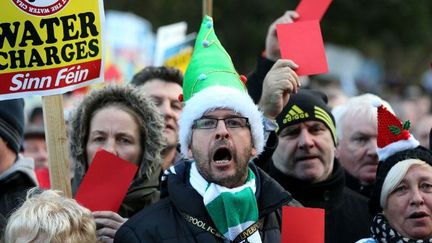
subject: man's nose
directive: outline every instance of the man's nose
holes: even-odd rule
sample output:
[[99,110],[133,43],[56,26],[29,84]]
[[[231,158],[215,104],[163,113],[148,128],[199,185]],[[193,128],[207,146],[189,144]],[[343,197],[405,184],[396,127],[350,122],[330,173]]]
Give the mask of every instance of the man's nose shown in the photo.
[[215,138],[219,140],[220,139],[225,139],[229,138],[229,133],[227,129],[224,121],[222,120],[218,120],[217,125],[215,129]]
[[175,115],[174,111],[173,110],[169,101],[165,100],[163,100],[159,107],[158,107],[160,111],[163,115],[163,116],[168,117],[174,117]]
[[48,153],[46,149],[42,149],[38,151],[38,156],[41,160],[45,161],[48,160]]
[[377,157],[376,149],[377,147],[377,139],[375,136],[374,138],[370,138],[366,146],[367,152],[367,154],[371,156],[375,156]]
[[298,140],[299,138],[298,144],[299,148],[303,149],[307,149],[313,146],[313,137],[309,132],[307,129],[302,129],[299,135]]

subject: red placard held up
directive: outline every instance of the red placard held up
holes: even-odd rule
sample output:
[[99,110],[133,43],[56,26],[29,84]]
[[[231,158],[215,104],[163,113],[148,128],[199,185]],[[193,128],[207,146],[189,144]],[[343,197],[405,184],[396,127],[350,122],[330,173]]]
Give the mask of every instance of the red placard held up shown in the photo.
[[284,206],[282,212],[282,233],[281,242],[284,243],[298,242],[305,243],[324,243],[324,229],[325,223],[324,216],[324,209],[316,208],[312,208],[294,207]]
[[104,150],[97,152],[77,192],[75,199],[81,204],[92,211],[110,211],[117,212],[138,169],[138,166],[115,155]]
[[296,22],[289,24],[283,24],[277,25],[277,33],[279,41],[281,53],[281,57],[285,59],[290,59],[300,66],[295,70],[298,76],[307,75],[328,73],[328,67],[325,52],[319,21],[315,20],[313,21],[308,21]]

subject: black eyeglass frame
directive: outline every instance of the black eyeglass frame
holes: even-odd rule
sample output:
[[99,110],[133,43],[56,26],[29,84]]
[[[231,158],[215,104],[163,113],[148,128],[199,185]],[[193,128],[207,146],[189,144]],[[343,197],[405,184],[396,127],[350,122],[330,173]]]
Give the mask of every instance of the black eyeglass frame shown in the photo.
[[[235,116],[233,117],[220,118],[208,117],[203,117],[198,119],[194,119],[192,128],[195,129],[215,129],[217,126],[220,120],[223,120],[226,128],[241,128],[246,127],[250,128],[249,118],[245,117]],[[204,121],[216,121],[210,126],[205,127],[204,124],[199,124]],[[239,125],[237,125],[227,122],[227,120],[230,121],[230,120],[234,121],[236,119],[241,119],[239,123]]]

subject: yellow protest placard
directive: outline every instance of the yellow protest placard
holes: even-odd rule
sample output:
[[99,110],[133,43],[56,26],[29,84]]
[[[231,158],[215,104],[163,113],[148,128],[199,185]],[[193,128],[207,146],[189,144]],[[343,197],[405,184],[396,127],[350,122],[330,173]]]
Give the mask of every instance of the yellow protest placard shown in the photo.
[[50,95],[63,93],[103,80],[103,70],[102,59],[103,55],[102,40],[103,4],[102,0],[1,0],[0,5],[2,12],[0,19],[0,99],[18,98],[33,95]]

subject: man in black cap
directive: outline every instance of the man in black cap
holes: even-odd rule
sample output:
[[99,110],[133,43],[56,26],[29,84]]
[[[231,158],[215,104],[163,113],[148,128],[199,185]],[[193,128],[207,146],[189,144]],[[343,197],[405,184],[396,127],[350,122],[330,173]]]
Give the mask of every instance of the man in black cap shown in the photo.
[[25,199],[27,189],[38,185],[34,171],[34,161],[31,159],[23,158],[19,153],[23,141],[24,121],[24,101],[21,99],[10,100],[0,101],[0,213],[7,218],[11,212],[13,210],[19,206]]
[[369,218],[366,198],[344,186],[344,171],[335,158],[336,140],[335,122],[328,106],[326,95],[318,91],[306,90],[301,90],[296,94],[292,94],[288,103],[277,118],[279,143],[269,164],[269,174],[275,179],[301,203],[307,207],[321,208],[325,209],[325,243],[339,243],[352,242],[369,235],[370,218]]

